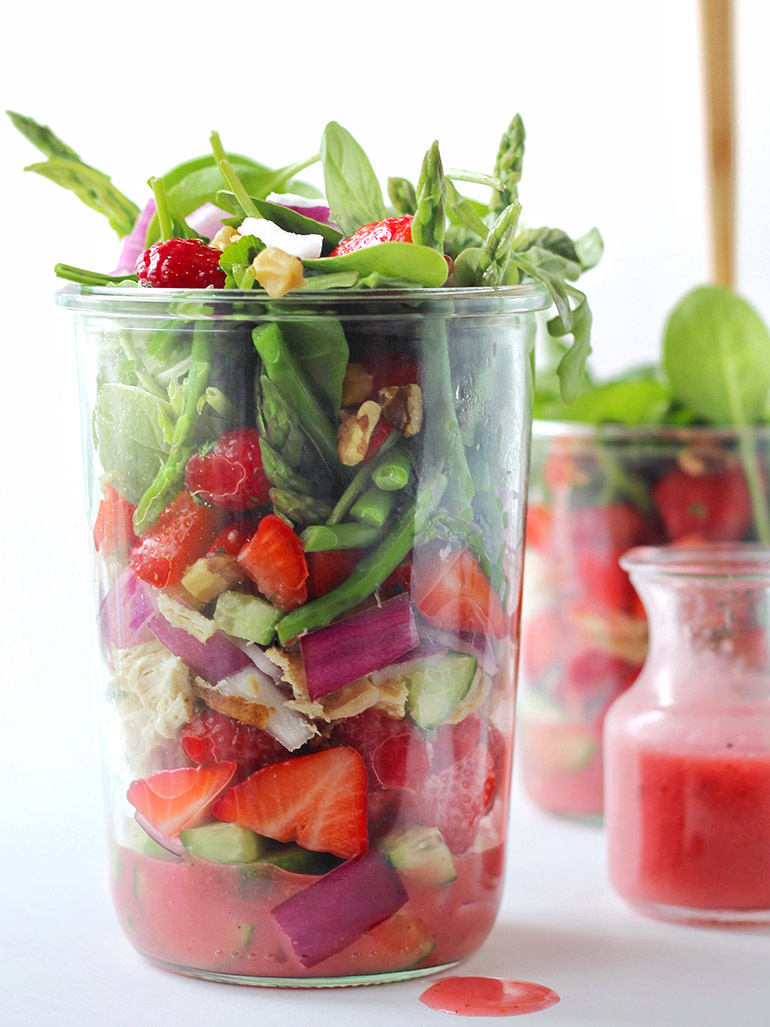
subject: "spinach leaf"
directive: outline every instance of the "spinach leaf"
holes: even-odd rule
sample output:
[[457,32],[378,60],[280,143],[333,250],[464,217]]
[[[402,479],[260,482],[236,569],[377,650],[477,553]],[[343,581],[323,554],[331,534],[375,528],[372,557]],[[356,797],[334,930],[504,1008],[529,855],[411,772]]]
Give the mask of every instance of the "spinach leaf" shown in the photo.
[[447,264],[442,254],[432,248],[404,242],[387,242],[334,257],[325,257],[303,260],[303,264],[309,269],[320,272],[358,271],[363,275],[377,272],[387,278],[401,279],[427,287],[439,287],[446,281],[448,270]]
[[628,425],[652,424],[660,423],[669,407],[670,397],[667,387],[659,381],[651,379],[613,381],[581,393],[571,405],[553,403],[547,416],[585,423],[598,424],[609,422]]
[[[177,214],[184,218],[205,203],[214,201],[217,191],[222,189],[223,179],[214,155],[208,154],[180,164],[162,177],[169,202]],[[262,193],[264,186],[274,179],[275,171],[248,158],[228,153],[229,160],[247,190],[257,194]],[[148,246],[160,238],[160,230],[157,214],[148,227],[146,242]],[[268,185],[265,194],[273,187]]]
[[694,289],[683,298],[668,318],[664,338],[664,363],[674,396],[698,416],[714,424],[746,425],[762,419],[770,390],[770,334],[759,316],[749,304],[725,288],[710,286]]
[[332,121],[324,129],[321,144],[321,158],[324,175],[326,197],[334,218],[346,236],[350,236],[362,226],[384,219],[386,212],[380,185],[366,154],[350,133],[336,122]]
[[342,327],[338,320],[321,318],[302,322],[281,321],[281,328],[287,346],[300,368],[306,380],[324,406],[335,424],[341,405],[342,385],[349,357],[349,347]]
[[165,439],[164,427],[172,413],[171,406],[140,387],[111,382],[102,384],[98,391],[94,419],[94,429],[100,462],[116,488],[131,502],[137,503],[162,465],[169,451],[169,442]]
[[[341,232],[327,223],[320,222],[285,206],[255,197],[249,197],[260,214],[283,229],[298,234],[316,234],[322,236],[325,246],[332,250],[343,238]],[[234,194],[226,190],[219,190],[216,195],[217,205],[242,217],[246,216]]]

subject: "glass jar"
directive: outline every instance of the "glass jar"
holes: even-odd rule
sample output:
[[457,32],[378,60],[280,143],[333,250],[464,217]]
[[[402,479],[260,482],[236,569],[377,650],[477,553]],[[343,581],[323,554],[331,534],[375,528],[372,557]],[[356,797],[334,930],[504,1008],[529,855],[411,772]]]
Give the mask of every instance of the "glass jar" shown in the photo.
[[710,547],[671,549],[644,547],[633,550],[621,560],[643,600],[650,623],[650,651],[639,679],[611,708],[605,723],[606,779],[606,823],[610,880],[616,891],[638,911],[670,921],[713,924],[770,924],[770,546],[717,544]]
[[540,287],[292,294],[278,301],[231,292],[87,288],[60,293],[60,303],[74,314],[78,348],[90,522],[93,528],[104,685],[113,895],[120,923],[138,951],[167,968],[201,977],[246,984],[328,986],[403,979],[445,969],[476,950],[493,926],[501,893],[508,804],[531,399],[530,363],[536,312],[549,301]]
[[522,660],[518,719],[520,759],[526,791],[539,807],[553,813],[598,820],[603,812],[602,724],[609,705],[635,680],[646,655],[647,629],[644,610],[618,559],[632,546],[691,540],[734,541],[768,539],[767,493],[763,482],[770,480],[770,430],[763,427],[743,430],[700,427],[618,427],[536,421],[533,428],[522,627]]

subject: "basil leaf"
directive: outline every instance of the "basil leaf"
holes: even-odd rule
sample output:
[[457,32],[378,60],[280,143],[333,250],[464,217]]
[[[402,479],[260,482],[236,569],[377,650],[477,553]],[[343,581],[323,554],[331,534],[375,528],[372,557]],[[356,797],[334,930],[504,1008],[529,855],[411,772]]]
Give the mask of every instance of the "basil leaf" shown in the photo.
[[715,424],[746,425],[761,419],[765,411],[770,389],[770,334],[759,316],[750,305],[727,289],[710,286],[694,289],[683,298],[668,318],[664,338],[664,364],[671,384],[673,396],[700,417]]
[[332,121],[324,129],[321,144],[321,158],[324,174],[325,192],[333,217],[346,236],[353,235],[361,226],[385,219],[386,213],[381,188],[368,157],[350,133],[336,122]]
[[364,275],[376,272],[388,278],[401,279],[426,287],[439,287],[445,283],[448,272],[448,266],[443,256],[432,248],[404,242],[385,242],[335,257],[325,257],[303,260],[303,265],[312,270],[326,272],[357,271]]
[[115,486],[130,502],[138,502],[162,465],[170,448],[164,437],[163,425],[171,412],[169,405],[139,387],[115,383],[105,383],[99,389],[96,402],[94,426],[100,463]]

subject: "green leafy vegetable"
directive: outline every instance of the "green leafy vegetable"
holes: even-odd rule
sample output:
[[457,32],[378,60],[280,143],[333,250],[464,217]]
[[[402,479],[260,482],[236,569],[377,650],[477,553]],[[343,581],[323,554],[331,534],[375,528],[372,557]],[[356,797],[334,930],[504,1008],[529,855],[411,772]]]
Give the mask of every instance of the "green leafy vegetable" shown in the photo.
[[445,283],[448,273],[448,267],[442,254],[432,248],[404,242],[386,242],[338,256],[302,260],[305,267],[318,272],[356,271],[363,275],[378,273],[387,278],[396,279],[427,287],[439,287]]
[[138,502],[162,466],[169,451],[169,445],[165,438],[164,425],[172,414],[171,405],[139,387],[118,383],[103,383],[98,390],[95,412],[94,428],[100,462],[109,474],[116,489],[132,502]]
[[321,145],[321,160],[323,167],[326,196],[334,219],[348,237],[363,226],[383,219],[386,213],[380,185],[366,154],[349,132],[336,122],[332,121],[324,129]]

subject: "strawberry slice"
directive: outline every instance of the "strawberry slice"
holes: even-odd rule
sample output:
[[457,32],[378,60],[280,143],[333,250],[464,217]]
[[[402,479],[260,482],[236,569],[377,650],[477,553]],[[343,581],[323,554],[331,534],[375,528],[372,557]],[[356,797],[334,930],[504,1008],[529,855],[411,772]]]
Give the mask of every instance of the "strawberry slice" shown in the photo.
[[486,746],[479,744],[445,769],[431,774],[426,778],[418,795],[409,799],[407,804],[415,820],[424,825],[437,827],[441,832],[448,847],[452,853],[459,854],[468,850],[475,840],[480,820],[489,806],[495,787],[495,773],[493,761]]
[[306,849],[331,853],[347,859],[365,852],[368,844],[367,817],[367,773],[362,757],[352,748],[341,746],[299,757],[294,757],[260,769],[239,784],[228,789],[212,808],[213,817],[226,822],[235,822],[264,836],[283,842],[295,841]]
[[140,816],[165,838],[172,839],[177,838],[182,830],[198,826],[208,819],[213,803],[229,783],[236,769],[235,762],[224,762],[217,764],[158,771],[143,779],[133,781],[128,788],[127,797]]

